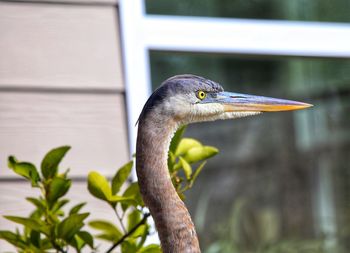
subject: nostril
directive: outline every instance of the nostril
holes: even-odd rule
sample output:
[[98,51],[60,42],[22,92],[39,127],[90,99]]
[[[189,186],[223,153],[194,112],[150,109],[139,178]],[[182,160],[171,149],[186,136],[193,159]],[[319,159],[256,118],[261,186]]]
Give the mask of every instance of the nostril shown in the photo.
[[243,96],[230,96],[230,98],[246,98]]

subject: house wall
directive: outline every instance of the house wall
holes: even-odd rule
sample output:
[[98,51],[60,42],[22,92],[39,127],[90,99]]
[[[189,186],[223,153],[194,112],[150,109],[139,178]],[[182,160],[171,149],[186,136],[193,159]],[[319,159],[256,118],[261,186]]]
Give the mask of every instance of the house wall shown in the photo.
[[[68,0],[64,1],[42,1],[0,2],[0,215],[26,215],[33,207],[23,199],[27,196],[39,193],[29,187],[27,183],[7,168],[7,157],[12,154],[20,160],[33,162],[38,166],[45,153],[52,148],[63,145],[73,146],[62,163],[62,169],[70,168],[70,175],[73,179],[73,186],[68,197],[74,198],[72,205],[82,201],[90,201],[84,210],[92,213],[91,217],[113,218],[107,205],[90,197],[86,188],[86,176],[90,170],[96,170],[107,176],[113,175],[118,167],[129,160],[127,137],[124,88],[122,73],[121,53],[119,37],[117,4],[115,0],[79,0],[74,2]],[[0,217],[0,229],[15,229],[13,224]],[[0,251],[11,249],[4,241],[0,240]]]

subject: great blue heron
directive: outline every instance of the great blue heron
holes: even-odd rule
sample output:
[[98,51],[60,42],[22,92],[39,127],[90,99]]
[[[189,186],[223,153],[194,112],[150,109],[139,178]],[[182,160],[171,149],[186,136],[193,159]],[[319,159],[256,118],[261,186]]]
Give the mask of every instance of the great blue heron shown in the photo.
[[199,253],[200,249],[198,240],[193,222],[185,205],[178,195],[172,184],[167,165],[168,151],[172,136],[178,127],[188,123],[236,118],[259,114],[262,112],[294,110],[310,107],[310,104],[287,100],[256,96],[227,92],[217,83],[199,76],[191,75],[179,75],[167,79],[150,97],[146,103],[139,118],[136,157],[136,164],[138,180],[142,196],[154,219],[164,253]]

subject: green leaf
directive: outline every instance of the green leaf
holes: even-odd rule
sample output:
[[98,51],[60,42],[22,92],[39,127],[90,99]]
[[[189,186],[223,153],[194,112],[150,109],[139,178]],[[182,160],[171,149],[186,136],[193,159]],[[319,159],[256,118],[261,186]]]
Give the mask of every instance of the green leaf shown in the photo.
[[115,203],[119,203],[119,202],[128,204],[137,205],[137,204],[136,200],[132,197],[119,196],[115,195],[110,197],[109,202],[115,204]]
[[36,220],[40,220],[43,215],[43,214],[45,211],[37,209],[35,209],[29,216],[29,218]]
[[11,169],[13,169],[16,163],[18,163],[18,160],[13,156],[9,156],[8,159],[8,167]]
[[16,247],[23,249],[26,249],[27,247],[26,242],[20,237],[21,236],[10,231],[6,231],[2,230],[0,232],[0,239],[2,239],[15,246]]
[[57,236],[68,241],[70,241],[74,236],[84,225],[83,221],[89,216],[89,213],[84,213],[80,214],[73,214],[69,216],[60,223],[58,224],[57,231]]
[[12,156],[11,155],[8,159],[8,165],[14,172],[23,177],[30,180],[33,187],[39,186],[38,185],[39,180],[40,182],[40,177],[36,168],[33,164],[26,162],[17,162],[16,158]]
[[144,206],[144,204],[140,193],[139,186],[137,182],[134,182],[130,184],[130,185],[125,191],[123,195],[123,197],[125,197],[133,199],[133,202],[123,203],[122,205],[122,209],[125,211],[128,207],[129,206],[128,203],[129,203],[135,206],[137,205]]
[[[52,249],[52,245],[49,239],[48,238],[44,238],[42,239],[40,245],[41,243],[41,249],[42,251],[40,252],[44,252],[45,249],[46,250]],[[46,252],[48,251],[45,251]]]
[[168,156],[168,158],[167,163],[170,174],[174,171],[174,167],[176,160],[176,156],[172,153],[174,152],[169,151]]
[[78,253],[80,253],[82,248],[84,247],[85,243],[76,233],[69,241],[68,244],[75,248]]
[[133,161],[130,161],[130,162],[126,164],[118,170],[112,180],[112,193],[113,195],[120,191],[119,190],[128,177],[130,173],[133,166]]
[[175,153],[176,156],[184,155],[189,150],[196,147],[202,147],[202,144],[198,141],[194,139],[190,138],[183,138],[180,142]]
[[139,226],[130,236],[134,238],[143,237],[148,230],[148,226],[145,224],[143,224]]
[[58,200],[54,203],[52,208],[52,212],[55,213],[61,210],[62,207],[68,203],[69,203],[69,200],[67,199],[62,199]]
[[125,197],[136,197],[136,199],[135,199],[139,205],[142,201],[142,200],[139,188],[138,182],[132,182],[125,191],[123,195]]
[[115,242],[117,241],[115,237],[109,234],[101,233],[94,236],[94,237],[102,240],[111,242]]
[[28,197],[25,199],[37,207],[37,209],[41,210],[42,211],[46,210],[46,208],[45,201],[44,201],[41,199],[34,198]]
[[193,174],[191,179],[190,182],[190,186],[191,188],[193,184],[204,167],[206,163],[206,161],[205,161],[201,163],[198,167]]
[[143,247],[138,251],[136,252],[138,253],[162,253],[162,251],[159,245],[153,244],[151,244],[145,247]]
[[15,216],[4,216],[4,218],[5,218],[16,223],[23,225],[27,228],[40,232],[41,232],[47,235],[49,234],[49,227],[46,225],[40,220],[35,219],[31,218],[27,218]]
[[86,231],[79,231],[77,234],[77,236],[83,240],[87,245],[89,245],[90,248],[94,248],[93,236],[88,232]]
[[70,213],[69,211],[69,215],[75,214],[78,213],[83,206],[86,205],[86,202],[84,202],[79,204],[78,204],[71,208]]
[[177,192],[179,196],[182,201],[185,201],[186,197],[183,192]]
[[193,163],[210,158],[218,153],[218,149],[214,147],[210,146],[205,146],[203,147],[194,147],[188,150],[183,157],[188,163]]
[[174,155],[176,151],[183,135],[185,131],[187,126],[185,125],[182,126],[177,130],[172,139],[170,144],[169,151],[173,153]]
[[105,240],[114,242],[120,239],[123,235],[116,226],[111,223],[107,221],[101,220],[96,220],[89,222],[89,226],[97,230],[100,230],[102,233],[97,236],[98,237]]
[[69,146],[64,146],[53,149],[46,154],[41,164],[41,171],[45,179],[49,179],[54,177],[57,173],[59,164],[67,152],[70,148]]
[[128,223],[127,230],[129,231],[133,229],[136,225],[137,223],[141,221],[142,217],[141,219],[141,214],[142,214],[138,209],[134,209],[128,216]]
[[85,231],[78,231],[74,236],[68,243],[75,248],[78,253],[82,252],[81,251],[81,249],[85,247],[85,245],[89,245],[90,248],[93,249],[93,238],[90,233],[89,233]]
[[65,195],[68,191],[71,185],[71,180],[58,177],[54,177],[50,183],[47,189],[46,196],[48,202],[50,206],[54,206],[52,205],[61,197]]
[[88,189],[91,194],[97,198],[101,199],[102,200],[109,201],[111,197],[111,189],[106,178],[98,173],[98,172],[93,171],[89,173],[88,178]]
[[40,233],[34,230],[31,230],[30,235],[30,241],[35,247],[40,248]]
[[137,246],[135,242],[135,240],[133,240],[127,239],[129,240],[125,240],[121,245],[122,251],[122,253],[133,253],[137,252]]
[[111,189],[106,178],[101,175],[97,172],[90,172],[88,176],[88,189],[90,193],[94,196],[98,198],[106,201],[110,203],[110,204],[114,204],[119,202],[123,202],[127,203],[132,202],[134,201],[132,197],[130,196],[121,196],[113,195],[112,197]]
[[181,163],[181,165],[184,171],[185,175],[188,180],[190,179],[192,174],[192,170],[191,166],[186,160],[181,157],[179,157],[179,159]]

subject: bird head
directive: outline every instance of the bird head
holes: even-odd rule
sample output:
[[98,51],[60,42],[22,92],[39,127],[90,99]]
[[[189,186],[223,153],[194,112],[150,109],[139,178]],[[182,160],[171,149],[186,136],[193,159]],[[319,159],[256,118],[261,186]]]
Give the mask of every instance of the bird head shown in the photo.
[[303,109],[312,106],[311,104],[288,100],[259,96],[228,92],[224,91],[221,85],[213,81],[197,76],[188,74],[175,76],[168,79],[152,94],[146,103],[140,116],[140,119],[146,116],[149,112],[153,112],[157,115],[162,115],[162,119],[171,119],[180,124],[186,124],[195,122],[210,121],[222,119],[230,119],[259,114],[263,112],[283,111]]

